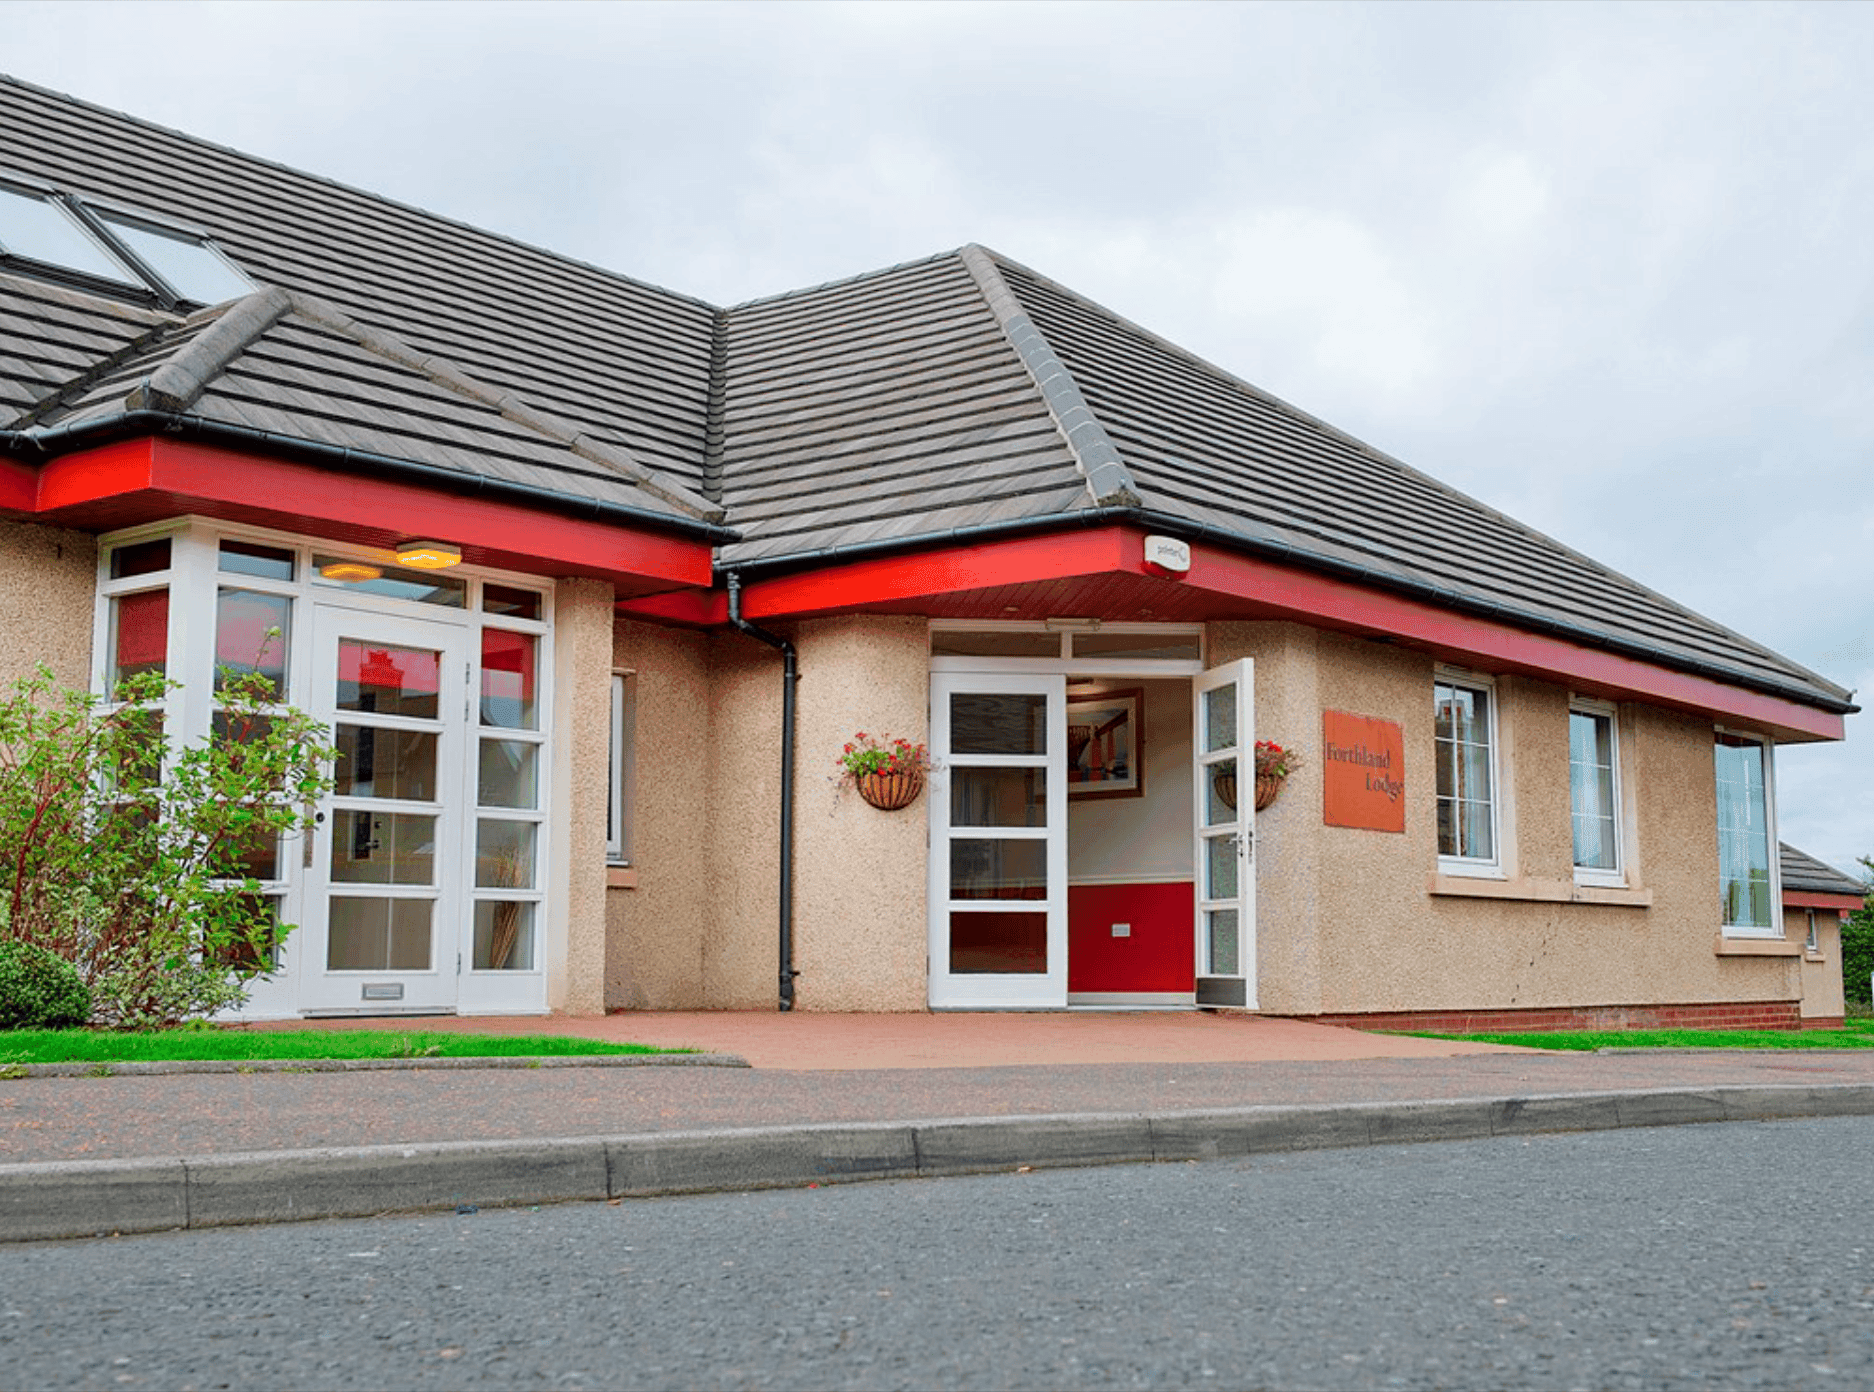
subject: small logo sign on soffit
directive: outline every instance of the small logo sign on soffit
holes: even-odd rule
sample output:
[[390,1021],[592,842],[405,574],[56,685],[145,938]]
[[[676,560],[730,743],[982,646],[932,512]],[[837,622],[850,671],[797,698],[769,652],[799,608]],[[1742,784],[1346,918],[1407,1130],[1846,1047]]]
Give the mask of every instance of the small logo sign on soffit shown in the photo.
[[1190,544],[1176,538],[1162,535],[1148,535],[1144,540],[1144,559],[1147,565],[1165,571],[1181,574],[1189,572],[1191,562]]

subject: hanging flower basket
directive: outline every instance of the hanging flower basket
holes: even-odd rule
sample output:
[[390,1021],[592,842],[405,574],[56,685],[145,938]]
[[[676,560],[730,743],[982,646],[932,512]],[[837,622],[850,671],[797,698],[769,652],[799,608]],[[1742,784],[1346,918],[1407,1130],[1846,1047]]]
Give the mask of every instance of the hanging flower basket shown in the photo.
[[1256,779],[1255,800],[1256,811],[1262,811],[1274,802],[1282,787],[1284,780],[1277,776],[1259,774]]
[[870,805],[881,810],[894,811],[908,807],[917,799],[923,789],[924,779],[920,770],[899,773],[877,772],[855,776],[855,784],[862,799]]
[[1257,811],[1264,810],[1276,800],[1287,778],[1300,764],[1299,754],[1272,741],[1257,741],[1254,748],[1255,786],[1254,806]]
[[1219,766],[1212,777],[1213,789],[1218,799],[1229,809],[1233,811],[1237,808],[1237,786],[1238,782],[1233,761],[1229,764]]
[[930,763],[927,748],[923,744],[889,736],[873,736],[860,731],[851,742],[846,743],[836,761],[840,769],[839,786],[854,786],[866,803],[881,810],[894,811],[910,806],[920,795]]

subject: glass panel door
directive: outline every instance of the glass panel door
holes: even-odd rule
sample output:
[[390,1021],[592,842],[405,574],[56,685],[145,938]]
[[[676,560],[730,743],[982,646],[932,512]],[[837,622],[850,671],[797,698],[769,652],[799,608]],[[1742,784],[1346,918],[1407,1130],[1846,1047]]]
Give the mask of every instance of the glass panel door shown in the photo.
[[1252,660],[1246,659],[1208,671],[1194,680],[1195,828],[1197,1004],[1256,1007],[1254,826],[1255,786]]
[[1065,676],[937,674],[932,675],[933,774],[931,779],[930,1002],[933,1008],[1046,1008],[1066,1005],[1066,937]]
[[315,710],[332,725],[335,789],[322,809],[323,819],[302,847],[308,886],[301,965],[303,1010],[356,1012],[455,1009],[462,933],[463,836],[461,803],[466,770],[467,634],[455,627],[321,607],[315,620]]

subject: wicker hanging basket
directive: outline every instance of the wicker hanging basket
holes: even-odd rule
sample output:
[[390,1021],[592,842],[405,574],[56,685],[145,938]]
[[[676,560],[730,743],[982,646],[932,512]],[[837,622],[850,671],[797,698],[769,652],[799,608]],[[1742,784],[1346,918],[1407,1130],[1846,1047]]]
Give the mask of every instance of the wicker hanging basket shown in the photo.
[[923,788],[924,780],[922,772],[913,771],[904,773],[888,773],[878,772],[859,775],[855,781],[861,797],[870,805],[881,810],[894,811],[908,807],[917,799]]
[[1233,811],[1237,808],[1237,776],[1232,763],[1219,767],[1212,777],[1213,790],[1218,799],[1229,809]]
[[1278,776],[1258,774],[1256,778],[1255,797],[1255,807],[1257,811],[1264,810],[1276,800],[1285,780]]

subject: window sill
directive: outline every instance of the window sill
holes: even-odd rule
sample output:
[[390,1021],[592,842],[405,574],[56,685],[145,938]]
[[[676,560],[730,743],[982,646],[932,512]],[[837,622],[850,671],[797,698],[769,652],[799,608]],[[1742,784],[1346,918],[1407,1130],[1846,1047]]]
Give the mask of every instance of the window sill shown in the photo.
[[1784,938],[1767,936],[1759,937],[1729,936],[1720,933],[1716,939],[1715,954],[1719,956],[1755,956],[1794,957],[1803,955],[1802,945]]
[[1515,879],[1490,879],[1434,873],[1428,882],[1428,894],[1441,897],[1466,897],[1528,902],[1577,903],[1640,908],[1650,908],[1653,902],[1652,890],[1575,884],[1571,881],[1523,878]]
[[1809,952],[1805,947],[1804,954],[1804,961],[1809,963],[1820,964],[1826,964],[1828,959],[1822,954]]
[[636,889],[638,885],[638,873],[635,867],[619,865],[607,865],[607,889]]

